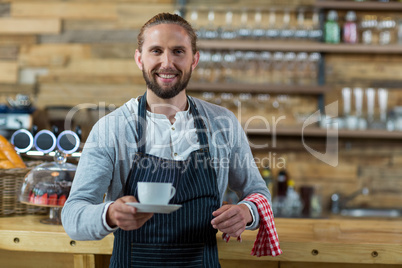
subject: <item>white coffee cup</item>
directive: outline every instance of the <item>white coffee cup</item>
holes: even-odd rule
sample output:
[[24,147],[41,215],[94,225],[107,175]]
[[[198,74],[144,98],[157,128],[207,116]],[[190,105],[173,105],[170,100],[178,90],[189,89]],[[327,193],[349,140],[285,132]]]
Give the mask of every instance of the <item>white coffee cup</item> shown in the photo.
[[167,205],[169,201],[175,194],[176,190],[171,183],[146,182],[138,182],[137,184],[138,190],[138,194],[139,202],[143,204],[163,205]]

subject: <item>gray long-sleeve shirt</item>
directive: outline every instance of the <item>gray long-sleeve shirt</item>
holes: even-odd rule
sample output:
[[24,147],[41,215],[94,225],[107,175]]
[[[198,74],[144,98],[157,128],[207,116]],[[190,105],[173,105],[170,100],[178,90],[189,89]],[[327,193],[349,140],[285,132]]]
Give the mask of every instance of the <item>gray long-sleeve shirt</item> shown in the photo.
[[[77,169],[69,197],[62,210],[62,221],[64,229],[72,239],[81,240],[99,240],[112,232],[105,226],[102,220],[102,216],[107,204],[123,196],[124,188],[132,163],[133,158],[137,150],[136,138],[137,134],[136,126],[138,113],[130,103],[133,99],[111,113],[100,119],[94,126],[85,144]],[[263,194],[270,202],[271,196],[264,182],[254,161],[245,133],[234,114],[224,108],[192,97],[208,129],[208,139],[211,156],[217,176],[218,187],[222,201],[227,186],[238,194],[240,200],[253,193]],[[254,223],[246,229],[257,229],[259,222],[259,218],[256,206],[252,202],[242,201],[247,203],[252,209],[255,219]]]

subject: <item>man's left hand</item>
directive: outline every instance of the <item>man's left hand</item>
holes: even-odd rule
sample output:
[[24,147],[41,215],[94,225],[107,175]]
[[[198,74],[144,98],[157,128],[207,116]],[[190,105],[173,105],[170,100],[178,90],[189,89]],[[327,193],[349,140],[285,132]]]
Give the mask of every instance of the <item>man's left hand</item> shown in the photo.
[[212,213],[215,218],[211,222],[213,228],[217,229],[233,237],[239,237],[244,230],[247,224],[252,222],[252,217],[248,207],[244,203],[239,205],[225,205],[220,208]]

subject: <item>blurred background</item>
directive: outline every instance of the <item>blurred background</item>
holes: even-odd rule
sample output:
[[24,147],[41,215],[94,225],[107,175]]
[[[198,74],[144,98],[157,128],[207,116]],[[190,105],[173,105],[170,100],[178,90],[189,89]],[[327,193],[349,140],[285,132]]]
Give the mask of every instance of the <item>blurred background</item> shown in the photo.
[[[321,217],[346,206],[372,208],[402,208],[402,4],[396,1],[329,1],[302,0],[298,1],[239,1],[111,0],[94,1],[30,0],[2,0],[0,6],[0,130],[8,139],[16,129],[55,129],[59,132],[66,128],[65,120],[70,111],[71,123],[67,126],[73,130],[79,127],[81,140],[85,140],[92,126],[99,118],[144,92],[145,86],[142,76],[133,59],[139,28],[154,15],[160,12],[176,12],[186,18],[197,30],[201,58],[188,89],[189,94],[232,110],[246,130],[257,163],[273,194],[277,215],[296,217],[304,216]],[[332,157],[331,163],[324,161],[326,152]],[[322,157],[314,156],[308,148],[320,153]],[[335,109],[330,112],[325,108],[332,104]],[[289,204],[279,198],[288,197]],[[293,209],[282,208],[285,203]]]

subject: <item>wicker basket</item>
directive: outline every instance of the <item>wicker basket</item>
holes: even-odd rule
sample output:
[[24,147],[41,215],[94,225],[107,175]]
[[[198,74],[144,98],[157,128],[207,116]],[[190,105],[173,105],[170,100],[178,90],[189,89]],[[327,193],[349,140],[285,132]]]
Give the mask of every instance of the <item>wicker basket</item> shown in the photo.
[[0,217],[16,215],[35,214],[46,214],[48,209],[46,208],[28,205],[20,203],[18,199],[18,195],[21,189],[26,174],[31,171],[31,169],[41,163],[36,161],[27,163],[28,168],[6,169],[0,169]]

